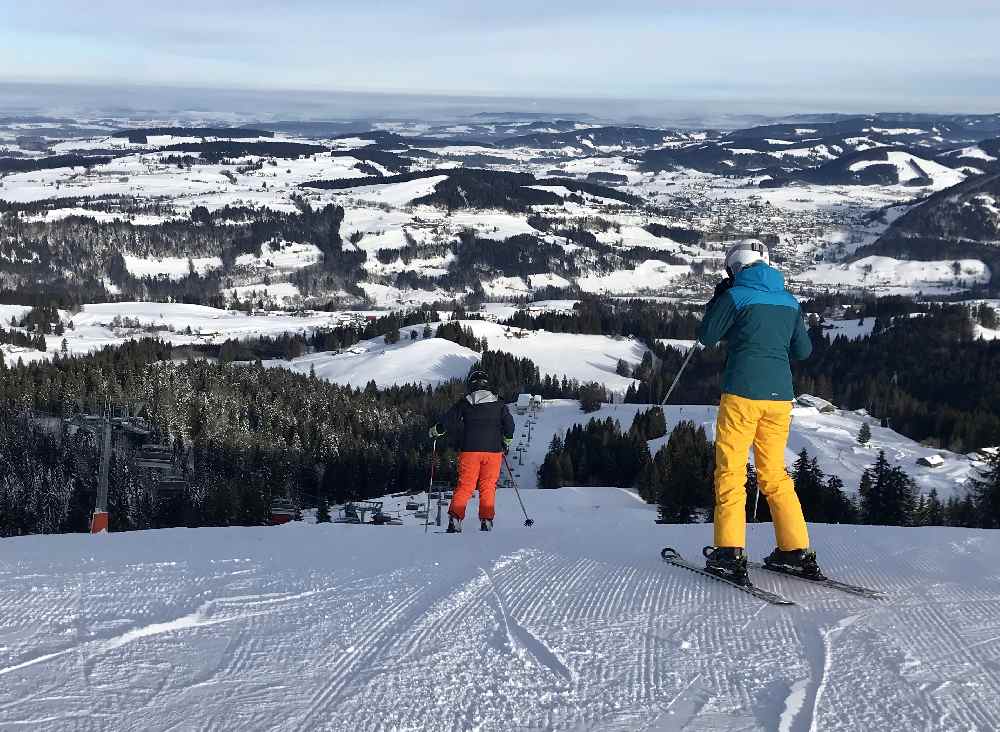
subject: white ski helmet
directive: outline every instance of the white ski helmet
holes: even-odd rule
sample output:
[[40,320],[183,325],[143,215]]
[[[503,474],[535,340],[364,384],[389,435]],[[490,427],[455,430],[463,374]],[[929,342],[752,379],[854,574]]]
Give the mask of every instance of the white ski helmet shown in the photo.
[[770,265],[770,258],[767,246],[758,239],[747,239],[737,242],[727,252],[725,260],[725,268],[730,277],[734,277],[743,269],[757,262],[763,262]]

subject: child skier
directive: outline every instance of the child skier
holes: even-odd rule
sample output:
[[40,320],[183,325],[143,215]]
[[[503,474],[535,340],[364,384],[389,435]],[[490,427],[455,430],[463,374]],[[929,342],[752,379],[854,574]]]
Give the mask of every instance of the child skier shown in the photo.
[[495,514],[495,500],[496,484],[501,472],[503,458],[513,438],[514,421],[507,407],[490,388],[488,375],[483,370],[475,369],[468,376],[468,395],[453,406],[439,422],[431,427],[429,434],[432,439],[444,437],[450,428],[456,436],[459,446],[458,482],[448,511],[449,517],[448,533],[461,533],[467,504],[477,486],[479,490],[479,515],[481,531],[492,531]]
[[714,546],[705,548],[707,571],[742,584],[750,584],[745,547],[746,465],[749,449],[753,445],[760,489],[769,504],[778,547],[763,561],[771,568],[815,579],[823,578],[814,552],[810,550],[807,529],[794,484],[785,467],[784,457],[791,419],[793,389],[789,357],[798,360],[808,358],[813,348],[796,299],[784,289],[784,276],[770,265],[768,250],[759,240],[748,240],[734,245],[727,253],[725,264],[728,277],[719,283],[698,330],[698,340],[709,347],[724,339],[729,344],[716,431]]

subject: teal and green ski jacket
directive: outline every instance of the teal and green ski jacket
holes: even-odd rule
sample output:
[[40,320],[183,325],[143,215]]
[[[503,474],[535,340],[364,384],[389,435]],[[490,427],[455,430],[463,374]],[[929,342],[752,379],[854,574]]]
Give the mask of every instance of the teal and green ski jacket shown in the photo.
[[734,279],[732,286],[710,301],[697,333],[698,341],[707,346],[713,346],[723,339],[727,341],[728,355],[722,386],[723,392],[755,400],[787,401],[793,399],[793,386],[789,359],[803,360],[812,353],[812,345],[800,312],[799,302],[785,290],[782,273],[763,263],[758,263],[741,270]]

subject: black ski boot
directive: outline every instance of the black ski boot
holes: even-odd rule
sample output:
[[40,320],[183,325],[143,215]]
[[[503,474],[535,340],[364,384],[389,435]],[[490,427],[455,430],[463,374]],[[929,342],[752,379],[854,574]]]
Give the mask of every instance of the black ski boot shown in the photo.
[[822,580],[826,579],[818,565],[815,552],[809,549],[782,550],[776,549],[762,561],[770,569],[794,575],[813,580]]
[[480,530],[483,531],[488,532],[493,530],[493,519],[481,519],[481,523]]
[[449,523],[445,533],[462,533],[462,521],[463,520],[449,514]]
[[706,571],[719,577],[743,586],[751,586],[747,565],[747,557],[744,549],[737,547],[716,547],[708,546],[703,549],[703,553],[706,558]]

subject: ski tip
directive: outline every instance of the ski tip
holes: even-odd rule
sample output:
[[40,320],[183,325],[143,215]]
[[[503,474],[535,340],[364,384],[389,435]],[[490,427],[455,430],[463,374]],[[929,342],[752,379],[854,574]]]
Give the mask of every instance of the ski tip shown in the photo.
[[676,559],[680,559],[680,555],[675,549],[668,547],[664,547],[661,552],[661,557],[665,560]]

